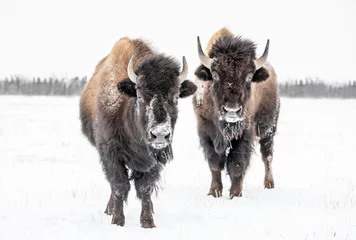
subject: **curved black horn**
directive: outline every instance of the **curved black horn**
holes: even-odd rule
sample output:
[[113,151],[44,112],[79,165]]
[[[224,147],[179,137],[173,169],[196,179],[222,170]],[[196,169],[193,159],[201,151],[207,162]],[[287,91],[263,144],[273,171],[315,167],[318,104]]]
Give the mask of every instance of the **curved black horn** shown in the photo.
[[259,58],[254,61],[255,62],[256,70],[260,69],[266,62],[267,60],[269,49],[269,45],[270,41],[268,38],[267,42],[263,55]]
[[197,40],[198,50],[199,58],[201,62],[206,68],[210,69],[211,67],[212,59],[205,55],[202,49],[199,36],[197,36]]
[[132,82],[136,84],[137,78],[137,76],[135,72],[134,73],[133,65],[134,55],[133,55],[130,60],[128,65],[127,70],[128,76]]
[[182,81],[185,81],[187,77],[188,73],[188,66],[185,56],[183,56],[183,65],[182,70],[179,76],[180,84],[184,82]]

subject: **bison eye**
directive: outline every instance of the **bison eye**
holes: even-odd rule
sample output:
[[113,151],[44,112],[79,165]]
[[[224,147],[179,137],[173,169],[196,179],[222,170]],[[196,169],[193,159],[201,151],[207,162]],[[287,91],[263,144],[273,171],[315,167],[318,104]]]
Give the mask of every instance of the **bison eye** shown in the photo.
[[251,82],[252,78],[253,78],[253,74],[248,74],[246,77],[246,82]]
[[216,72],[212,72],[212,76],[213,80],[218,81],[219,80],[219,76]]

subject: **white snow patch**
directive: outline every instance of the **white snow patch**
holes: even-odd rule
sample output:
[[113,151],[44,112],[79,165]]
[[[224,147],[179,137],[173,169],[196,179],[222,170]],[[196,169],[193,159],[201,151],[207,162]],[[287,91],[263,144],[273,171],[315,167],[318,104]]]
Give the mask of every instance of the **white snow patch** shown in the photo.
[[150,102],[150,103],[146,108],[146,116],[148,116],[148,129],[153,130],[157,132],[167,131],[172,132],[171,125],[171,119],[168,113],[167,112],[166,121],[163,123],[157,124],[157,122],[155,118],[154,117],[153,109],[154,109],[158,96],[156,95],[155,94]]
[[150,104],[146,106],[146,115],[148,118],[148,129],[150,129],[156,124],[156,120],[155,122],[153,111],[155,103],[157,100],[157,95],[154,95],[150,102]]
[[[155,135],[155,132],[160,133],[164,133],[168,134],[171,133],[171,128],[169,119],[163,123],[157,124],[154,128],[154,132],[153,132]],[[168,119],[169,115],[167,113],[167,117]]]
[[196,96],[196,104],[197,106],[201,106],[203,101],[204,95],[205,82],[197,79],[196,81],[197,89],[195,94]]
[[116,85],[115,82],[110,82],[103,86],[103,88],[99,95],[99,102],[100,100],[102,106],[105,106],[106,110],[106,112],[114,114],[116,112],[123,100],[121,95],[118,90]]
[[[211,180],[211,174],[198,143],[195,117],[190,99],[182,99],[173,143],[174,159],[163,170],[161,184],[163,188],[153,199],[155,213],[154,217],[157,228],[151,230],[141,229],[139,221],[141,205],[132,186],[125,210],[126,224],[124,228],[110,224],[111,218],[103,213],[110,195],[110,189],[100,166],[98,154],[81,133],[79,118],[79,98],[45,97],[26,97],[0,96],[0,240],[25,239],[172,239],[264,239],[334,239],[356,239],[356,195],[355,160],[354,156],[356,128],[354,123],[356,114],[356,100],[333,100],[283,99],[275,146],[273,165],[276,188],[271,190],[263,189],[264,166],[257,146],[244,182],[243,198],[228,199],[229,177],[222,173],[224,188],[221,199],[207,196]],[[335,112],[330,115],[330,108]]]

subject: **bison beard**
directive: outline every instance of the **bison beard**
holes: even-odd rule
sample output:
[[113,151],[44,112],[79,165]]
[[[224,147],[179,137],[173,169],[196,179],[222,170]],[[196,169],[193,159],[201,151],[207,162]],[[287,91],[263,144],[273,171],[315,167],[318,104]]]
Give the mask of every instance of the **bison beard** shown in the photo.
[[173,159],[173,155],[172,146],[170,145],[163,149],[155,149],[150,147],[149,154],[156,159],[157,159],[158,162],[164,165],[168,162],[172,160]]
[[214,141],[214,148],[216,152],[221,156],[224,152],[226,156],[227,156],[231,148],[231,141],[234,140],[238,140],[242,135],[246,127],[246,123],[242,121],[240,122],[241,121],[234,123],[229,123],[225,121],[219,121],[218,124],[218,128],[216,128],[216,131]]
[[220,120],[219,125],[220,130],[221,128],[222,134],[227,141],[230,141],[234,139],[238,139],[240,138],[242,134],[246,124],[244,122],[240,121],[239,121],[235,123],[229,123],[225,121],[221,121]]

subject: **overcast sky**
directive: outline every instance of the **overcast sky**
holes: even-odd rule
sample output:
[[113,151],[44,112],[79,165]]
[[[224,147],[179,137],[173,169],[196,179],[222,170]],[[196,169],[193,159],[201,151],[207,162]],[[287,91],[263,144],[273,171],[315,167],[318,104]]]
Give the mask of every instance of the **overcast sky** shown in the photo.
[[356,79],[356,0],[306,0],[288,1],[284,0],[234,1],[219,0],[209,1],[180,0],[176,2],[151,0],[141,1],[129,0],[125,1],[117,0],[84,1],[64,0],[53,1],[47,0],[0,0],[0,78],[18,74],[29,76],[90,76],[99,60],[107,54],[118,39],[125,36],[134,37],[141,37],[151,41],[158,51],[164,52],[180,59],[185,54],[189,65],[189,77],[193,79],[193,73],[198,63],[196,44],[196,35],[200,36],[204,48],[210,36],[219,29],[225,26],[235,33],[255,41],[258,45],[258,55],[262,54],[267,38],[271,40],[269,59],[279,75],[280,82],[290,78],[319,77],[327,81],[340,82]]

